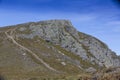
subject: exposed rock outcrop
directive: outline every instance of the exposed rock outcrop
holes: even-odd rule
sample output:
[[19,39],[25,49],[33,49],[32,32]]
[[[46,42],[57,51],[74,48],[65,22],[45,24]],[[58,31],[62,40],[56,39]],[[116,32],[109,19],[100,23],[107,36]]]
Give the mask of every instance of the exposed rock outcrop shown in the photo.
[[[91,79],[91,77],[89,76],[84,75],[83,73],[87,74],[89,73],[94,74],[92,80],[97,78],[102,77],[101,71],[100,73],[98,72],[110,67],[110,71],[109,68],[107,71],[111,76],[111,71],[117,73],[119,73],[120,61],[120,56],[117,56],[115,52],[111,51],[106,44],[94,37],[78,31],[74,28],[71,22],[67,20],[49,20],[47,21],[33,22],[11,26],[0,28],[0,72],[4,74],[7,79],[12,80],[21,80],[38,79],[40,80],[49,79],[49,77],[54,76],[56,77],[65,75],[69,76],[74,75],[80,78],[72,78],[73,77],[68,78],[68,80],[72,79],[74,80],[83,79]],[[83,74],[83,76],[79,77],[79,74]],[[63,76],[62,79],[64,78],[67,79]],[[55,79],[57,78],[53,79],[51,80],[57,80]]]
[[[24,38],[28,38],[32,39],[36,36],[37,36],[47,41],[51,42],[56,45],[59,45],[68,51],[72,52],[72,53],[77,55],[83,59],[83,60],[87,60],[94,64],[98,64],[100,66],[111,67],[115,67],[120,66],[120,60],[115,53],[110,50],[107,46],[107,45],[102,42],[99,40],[89,35],[79,32],[73,27],[71,22],[67,20],[49,20],[47,21],[43,21],[35,23],[30,23],[27,28],[24,26],[19,28],[18,30],[24,34],[18,34],[19,37]],[[23,32],[27,30],[29,30],[29,33],[26,34]]]

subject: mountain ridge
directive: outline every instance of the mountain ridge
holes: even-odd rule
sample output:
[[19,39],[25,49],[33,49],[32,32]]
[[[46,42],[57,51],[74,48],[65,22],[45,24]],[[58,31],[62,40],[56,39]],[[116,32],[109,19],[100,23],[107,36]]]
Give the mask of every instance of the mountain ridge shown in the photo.
[[[0,48],[0,60],[2,60],[0,63],[0,72],[7,75],[18,73],[18,75],[20,71],[23,74],[27,74],[31,75],[33,73],[35,76],[36,74],[43,75],[45,74],[50,75],[55,75],[55,73],[60,74],[78,74],[82,72],[95,72],[98,70],[106,68],[115,67],[119,67],[120,65],[120,59],[114,52],[109,49],[107,45],[96,38],[94,37],[81,32],[79,32],[75,29],[70,21],[66,20],[46,20],[48,21],[33,22],[15,25],[13,26],[9,26],[4,28],[0,28],[0,43],[1,41]],[[12,72],[10,71],[13,70]]]

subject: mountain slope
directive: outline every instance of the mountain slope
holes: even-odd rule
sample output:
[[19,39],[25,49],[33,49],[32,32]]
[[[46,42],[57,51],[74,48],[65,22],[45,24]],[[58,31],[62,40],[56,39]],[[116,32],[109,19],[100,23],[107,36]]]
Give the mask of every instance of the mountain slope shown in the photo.
[[113,52],[108,48],[106,44],[105,44],[99,40],[91,36],[77,31],[72,25],[70,21],[64,20],[49,20],[47,21],[33,22],[11,26],[5,27],[0,29],[0,72],[5,75],[10,79],[21,78],[28,78],[28,79],[33,76],[43,76],[64,75],[62,74],[70,75],[79,74],[82,72],[86,73],[87,72],[94,72],[100,69],[104,68],[115,67],[119,67],[120,65],[120,58]]

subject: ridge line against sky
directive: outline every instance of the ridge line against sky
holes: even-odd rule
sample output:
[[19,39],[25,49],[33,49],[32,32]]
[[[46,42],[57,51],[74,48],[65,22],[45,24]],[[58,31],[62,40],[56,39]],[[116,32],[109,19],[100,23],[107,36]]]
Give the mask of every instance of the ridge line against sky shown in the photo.
[[119,4],[115,3],[120,0],[113,0],[78,0],[43,0],[0,0],[0,26],[5,26],[10,25],[23,23],[28,22],[33,22],[42,20],[57,19],[66,19],[71,20],[74,26],[80,31],[94,36],[98,38],[104,42],[114,51],[118,54],[120,55],[120,46],[119,48],[120,42],[120,35],[119,37],[120,31],[120,9]]

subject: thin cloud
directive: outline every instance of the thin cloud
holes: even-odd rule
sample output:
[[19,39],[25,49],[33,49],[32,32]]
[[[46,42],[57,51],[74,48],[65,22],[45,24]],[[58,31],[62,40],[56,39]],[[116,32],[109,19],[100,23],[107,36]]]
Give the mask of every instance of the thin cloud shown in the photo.
[[113,30],[114,32],[119,33],[120,31],[120,27],[115,27]]
[[[76,22],[83,22],[88,23],[89,22],[94,21],[99,17],[97,15],[92,13],[89,13],[85,14],[87,13],[82,14],[72,13],[73,14],[69,13],[65,15],[67,16],[67,17]],[[66,13],[61,13],[64,14]]]
[[96,18],[96,16],[90,15],[80,15],[80,19],[78,20],[83,21],[89,21],[97,19]]
[[112,20],[114,21],[109,21],[104,24],[104,26],[105,26],[109,29],[111,29],[109,30],[113,33],[119,33],[120,31],[120,20]]
[[[94,24],[94,20],[95,22],[98,16],[94,14],[91,13],[85,14],[69,13],[63,12],[55,12],[53,11],[49,12],[51,11],[46,12],[42,11],[41,13],[31,12],[33,13],[29,12],[24,12],[16,11],[18,12],[14,11],[8,11],[4,10],[6,11],[2,10],[4,11],[0,11],[0,16],[2,19],[0,21],[1,22],[0,26],[9,25],[10,23],[10,25],[12,24],[25,22],[32,21],[46,20],[51,19],[64,19],[71,20],[73,24],[73,25],[78,26],[82,26],[80,27],[84,26],[88,27],[87,26],[91,27],[92,25],[92,28]],[[6,23],[6,18],[9,17],[7,20],[7,21]]]
[[111,21],[106,24],[108,25],[120,25],[120,21]]

